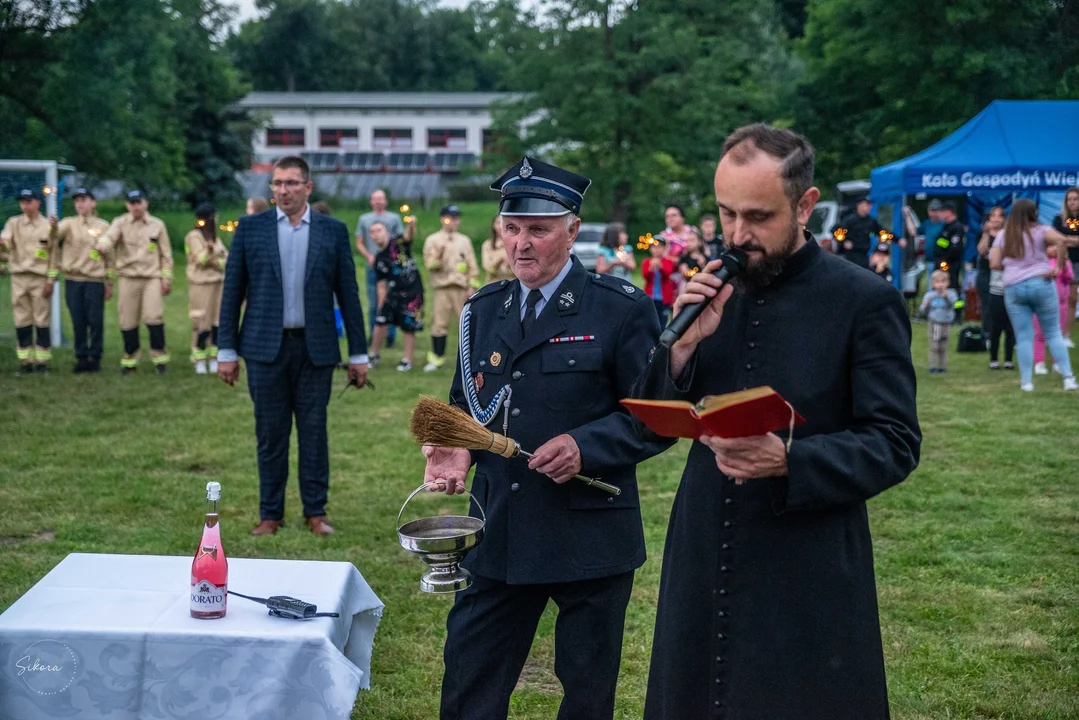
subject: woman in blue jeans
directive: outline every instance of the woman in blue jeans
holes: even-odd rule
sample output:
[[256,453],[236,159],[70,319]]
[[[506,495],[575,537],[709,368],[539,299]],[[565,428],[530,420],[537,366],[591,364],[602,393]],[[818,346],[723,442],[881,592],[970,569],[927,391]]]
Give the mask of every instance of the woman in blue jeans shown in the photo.
[[1034,338],[1033,317],[1037,316],[1046,337],[1046,343],[1063,376],[1065,390],[1079,390],[1072,369],[1067,349],[1059,326],[1057,293],[1054,280],[1056,269],[1050,266],[1046,250],[1047,243],[1057,246],[1057,257],[1065,257],[1065,248],[1069,239],[1048,225],[1039,224],[1037,220],[1037,206],[1030,199],[1020,199],[1015,202],[1003,230],[996,237],[990,252],[990,267],[1002,271],[1005,288],[1005,305],[1015,331],[1017,359],[1019,363],[1022,391],[1033,391],[1033,348]]

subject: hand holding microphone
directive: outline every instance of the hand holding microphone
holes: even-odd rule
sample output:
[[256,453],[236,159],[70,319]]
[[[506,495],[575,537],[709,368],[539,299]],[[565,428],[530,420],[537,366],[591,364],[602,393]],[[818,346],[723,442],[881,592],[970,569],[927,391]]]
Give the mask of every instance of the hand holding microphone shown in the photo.
[[747,260],[745,253],[734,246],[724,252],[719,258],[708,263],[702,272],[697,273],[691,278],[677,299],[674,308],[674,318],[660,336],[660,343],[669,348],[677,343],[693,348],[704,338],[715,332],[721,319],[723,306],[734,290],[727,282],[744,270]]

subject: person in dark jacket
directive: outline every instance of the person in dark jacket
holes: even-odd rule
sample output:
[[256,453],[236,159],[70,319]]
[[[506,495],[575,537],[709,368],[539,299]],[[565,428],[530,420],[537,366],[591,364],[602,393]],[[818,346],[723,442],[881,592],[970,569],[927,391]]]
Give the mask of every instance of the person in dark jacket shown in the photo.
[[963,264],[965,227],[958,220],[955,204],[951,201],[947,201],[942,204],[941,217],[945,224],[941,230],[939,235],[934,241],[934,251],[932,256],[934,264],[934,269],[948,272],[950,279],[950,287],[960,288],[960,270]]
[[[491,187],[501,191],[502,236],[516,280],[490,284],[471,297],[464,310],[458,364],[449,400],[536,453],[531,461],[426,446],[428,488],[460,492],[472,463],[476,467],[471,493],[486,512],[486,534],[464,563],[475,576],[473,586],[458,593],[448,618],[440,717],[444,720],[503,720],[544,609],[552,599],[559,609],[555,635],[556,674],[565,692],[558,718],[578,720],[610,720],[613,716],[625,615],[635,571],[646,560],[635,466],[673,444],[649,433],[619,405],[644,367],[661,330],[649,296],[626,281],[586,271],[570,252],[580,224],[578,214],[589,179],[526,157]],[[573,478],[577,473],[598,477],[622,490],[617,497]]]
[[704,719],[883,720],[889,713],[866,500],[904,480],[918,463],[921,435],[916,414],[915,377],[910,354],[911,330],[902,295],[893,286],[819,248],[811,234],[802,229],[820,193],[813,185],[813,149],[805,139],[791,131],[751,124],[727,137],[714,182],[726,239],[749,254],[746,271],[730,285],[716,280],[717,260],[691,279],[676,305],[710,301],[701,316],[671,348],[658,347],[632,393],[637,398],[690,400],[762,386],[772,386],[807,421],[790,432],[731,439],[703,436],[693,444],[674,503],[666,541],[645,714],[646,720]]
[[855,213],[842,219],[833,231],[840,227],[844,228],[846,232],[841,247],[840,254],[861,267],[868,267],[870,250],[877,244],[881,228],[876,218],[871,215],[872,203],[869,198],[862,198],[857,204]]

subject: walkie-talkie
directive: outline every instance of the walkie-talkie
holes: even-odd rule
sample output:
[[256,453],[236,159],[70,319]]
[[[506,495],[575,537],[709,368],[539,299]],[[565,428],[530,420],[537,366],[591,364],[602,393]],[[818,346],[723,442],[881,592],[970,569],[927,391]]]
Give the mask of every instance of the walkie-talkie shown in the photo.
[[274,596],[267,598],[261,598],[248,596],[229,590],[229,594],[263,604],[269,608],[269,615],[289,619],[309,619],[319,617],[339,617],[339,613],[318,613],[316,605],[288,596]]

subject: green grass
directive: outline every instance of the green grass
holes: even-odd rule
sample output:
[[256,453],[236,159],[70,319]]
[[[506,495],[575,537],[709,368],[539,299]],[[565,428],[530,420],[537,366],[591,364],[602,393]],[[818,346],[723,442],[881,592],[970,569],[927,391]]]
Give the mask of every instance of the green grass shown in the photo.
[[[435,717],[442,671],[441,656],[449,598],[423,595],[417,588],[422,565],[398,546],[393,522],[403,500],[421,480],[423,460],[407,434],[408,412],[419,393],[445,394],[451,371],[403,376],[394,371],[400,350],[386,351],[375,391],[352,392],[330,402],[329,423],[332,478],[329,513],[339,532],[326,540],[304,531],[295,480],[289,486],[286,528],[274,537],[252,539],[246,532],[259,518],[252,408],[244,380],[233,390],[212,378],[194,376],[187,364],[186,283],[178,270],[176,288],[166,301],[168,344],[175,359],[167,377],[154,376],[146,360],[136,377],[119,377],[120,346],[114,303],[107,307],[105,373],[96,377],[70,375],[71,350],[57,350],[53,376],[16,379],[7,279],[0,282],[0,608],[6,608],[70,552],[191,555],[200,535],[205,481],[215,479],[224,485],[223,522],[225,547],[230,556],[352,561],[387,606],[374,646],[373,689],[358,696],[353,718],[385,720]],[[1053,720],[1079,717],[1079,444],[1075,440],[1077,394],[1063,394],[1058,377],[1037,378],[1035,394],[1019,393],[1017,372],[988,372],[985,355],[952,355],[948,376],[926,375],[926,327],[915,327],[914,358],[920,372],[920,415],[925,435],[921,467],[908,481],[871,502],[883,631],[893,715],[900,720],[931,718],[995,718]],[[639,572],[627,620],[617,718],[641,717],[666,522],[688,446],[684,443],[640,467],[644,521],[650,559]],[[553,668],[553,613],[547,612],[510,712],[514,718],[552,718],[560,699]],[[464,506],[464,499],[421,496],[412,512],[418,515]],[[482,206],[465,217],[485,225],[491,207]],[[179,232],[189,216],[167,216]],[[344,217],[353,228],[356,211]]]

